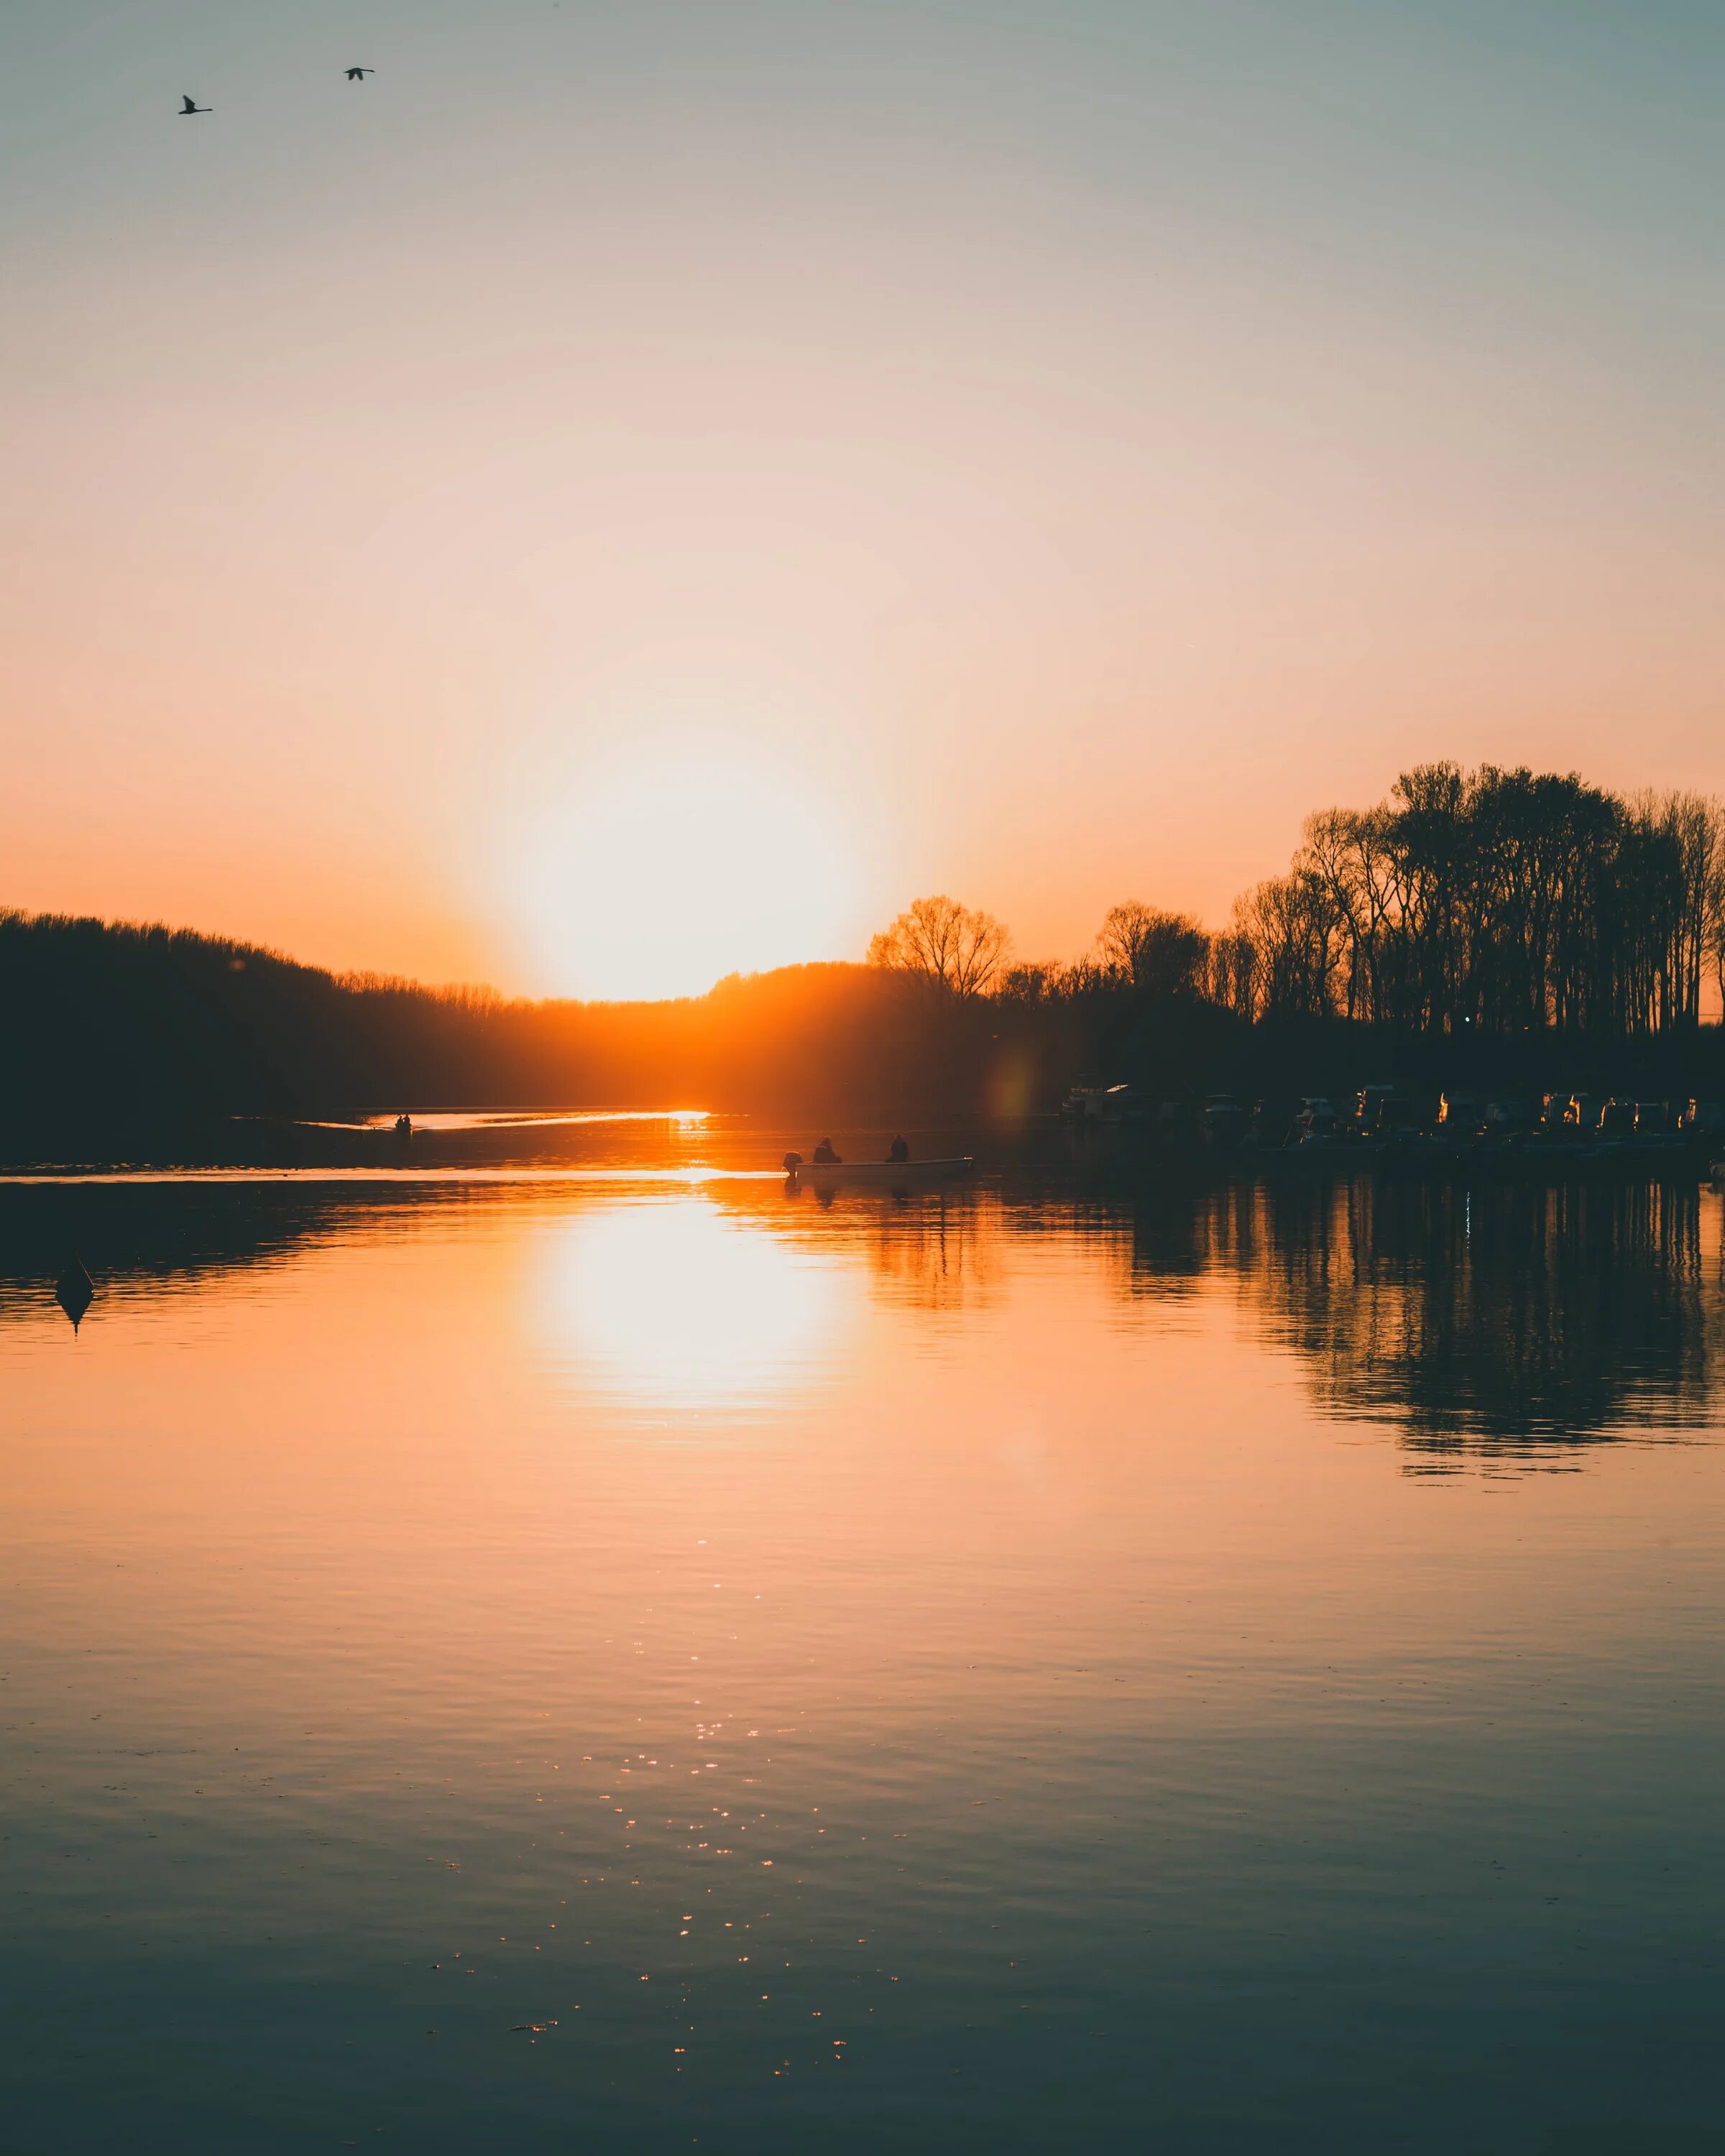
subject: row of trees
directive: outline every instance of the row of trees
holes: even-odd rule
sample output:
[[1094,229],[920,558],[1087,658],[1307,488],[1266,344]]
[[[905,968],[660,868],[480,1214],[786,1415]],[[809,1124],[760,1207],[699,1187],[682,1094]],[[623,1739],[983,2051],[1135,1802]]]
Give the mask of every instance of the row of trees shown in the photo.
[[1131,901],[1111,907],[1096,938],[1096,954],[1070,964],[1011,962],[1009,930],[993,916],[940,895],[917,900],[870,942],[869,962],[924,979],[962,1002],[988,993],[1013,1003],[1036,1004],[1089,992],[1127,989],[1144,996],[1204,997],[1230,1002],[1234,938],[1209,934],[1193,917]]
[[924,977],[960,1000],[985,994],[1029,1004],[1111,993],[1206,1001],[1248,1020],[1274,1014],[1343,1018],[1419,1035],[1512,1035],[1554,1029],[1621,1039],[1671,1033],[1699,1025],[1706,985],[1725,993],[1725,808],[1694,793],[1615,795],[1575,777],[1437,763],[1403,773],[1386,801],[1364,811],[1332,808],[1310,817],[1287,874],[1263,882],[1237,901],[1229,929],[1212,934],[1189,916],[1131,901],[1108,912],[1091,954],[1073,965],[1013,964],[1003,924],[942,896],[918,901],[871,944],[870,962]]

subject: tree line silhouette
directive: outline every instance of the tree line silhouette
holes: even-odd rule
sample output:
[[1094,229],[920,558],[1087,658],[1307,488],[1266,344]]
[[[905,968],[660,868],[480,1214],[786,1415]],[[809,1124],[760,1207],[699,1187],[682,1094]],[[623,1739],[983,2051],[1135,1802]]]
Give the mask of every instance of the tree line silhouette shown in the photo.
[[1387,800],[1365,811],[1334,808],[1310,815],[1287,874],[1262,882],[1237,901],[1229,929],[1210,933],[1191,916],[1132,901],[1108,911],[1091,954],[1074,964],[1010,963],[1008,932],[991,916],[942,897],[919,900],[871,946],[870,960],[922,974],[959,998],[983,994],[1033,1004],[1124,989],[1137,996],[1207,1002],[1250,1022],[1269,1017],[1336,1018],[1415,1035],[1556,1031],[1625,1039],[1698,1027],[1705,988],[1725,993],[1725,810],[1693,793],[1615,796],[1577,777],[1435,763],[1402,774]]
[[1390,1075],[1404,1083],[1544,1083],[1720,1091],[1718,1027],[1702,1024],[1725,973],[1725,821],[1717,803],[1687,794],[1617,796],[1569,776],[1434,764],[1405,773],[1382,804],[1311,816],[1288,871],[1245,895],[1224,931],[1138,901],[1111,907],[1089,953],[1070,964],[1016,961],[1003,923],[942,895],[917,900],[872,942],[867,963],[806,965],[721,982],[705,997],[634,1004],[532,1002],[372,976],[337,976],[254,947],[180,931],[16,912],[0,914],[0,1118],[15,1154],[25,1133],[146,1132],[232,1116],[335,1116],[394,1106],[591,1104],[1012,1116],[1050,1106],[1080,1075],[1131,1080],[1158,1092],[1333,1091]]

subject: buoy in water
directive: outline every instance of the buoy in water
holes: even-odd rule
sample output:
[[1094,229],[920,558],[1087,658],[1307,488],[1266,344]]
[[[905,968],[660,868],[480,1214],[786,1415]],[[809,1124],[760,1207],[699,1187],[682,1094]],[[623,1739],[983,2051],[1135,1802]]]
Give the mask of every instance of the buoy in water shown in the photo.
[[55,1300],[77,1331],[94,1298],[95,1291],[88,1272],[80,1262],[74,1258],[66,1265],[54,1285]]

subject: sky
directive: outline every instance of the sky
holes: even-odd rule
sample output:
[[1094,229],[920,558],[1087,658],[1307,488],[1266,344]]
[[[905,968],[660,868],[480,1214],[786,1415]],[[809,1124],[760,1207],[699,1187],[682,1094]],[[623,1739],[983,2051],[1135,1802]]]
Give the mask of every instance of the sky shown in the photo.
[[561,0],[12,1],[0,11],[0,905],[168,921],[265,942],[317,963],[584,996],[697,991],[730,969],[851,956],[913,896],[941,890],[1001,916],[1024,957],[1075,957],[1122,898],[1225,918],[1235,893],[1284,866],[1309,809],[1381,798],[1403,767],[1438,757],[1573,767],[1604,783],[1725,789],[1725,437],[1717,382],[1725,314],[1725,9],[1664,0]]

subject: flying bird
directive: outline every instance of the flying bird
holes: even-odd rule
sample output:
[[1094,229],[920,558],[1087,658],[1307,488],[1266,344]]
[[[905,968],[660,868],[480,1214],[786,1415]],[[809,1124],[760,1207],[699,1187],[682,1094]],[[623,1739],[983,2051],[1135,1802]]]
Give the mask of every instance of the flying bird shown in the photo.
[[346,71],[346,78],[351,81],[362,80],[366,76],[375,73],[376,69],[362,67],[350,67]]
[[210,112],[213,109],[198,105],[191,95],[186,94],[183,97],[180,116],[189,116],[195,114]]

